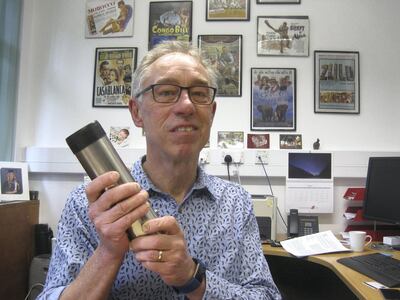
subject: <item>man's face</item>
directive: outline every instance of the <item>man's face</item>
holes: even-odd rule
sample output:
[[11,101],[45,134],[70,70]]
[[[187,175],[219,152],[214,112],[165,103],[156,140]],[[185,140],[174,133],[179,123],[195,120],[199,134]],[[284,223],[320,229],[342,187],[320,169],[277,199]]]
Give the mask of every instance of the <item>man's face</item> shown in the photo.
[[[144,94],[140,103],[130,100],[130,110],[135,123],[138,127],[143,127],[146,133],[147,147],[148,155],[153,155],[174,160],[181,160],[185,158],[197,158],[200,151],[207,142],[209,138],[210,131],[216,107],[215,101],[212,105],[195,105],[190,101],[187,90],[183,90],[178,102],[170,104],[161,104],[154,101],[151,90]],[[195,85],[209,85],[206,70],[190,56],[177,53],[165,55],[154,62],[149,68],[148,77],[144,79],[142,86],[144,88],[152,84],[161,83],[175,84],[185,87],[189,87]]]
[[15,174],[12,172],[10,172],[6,174],[7,182],[13,182],[15,179]]

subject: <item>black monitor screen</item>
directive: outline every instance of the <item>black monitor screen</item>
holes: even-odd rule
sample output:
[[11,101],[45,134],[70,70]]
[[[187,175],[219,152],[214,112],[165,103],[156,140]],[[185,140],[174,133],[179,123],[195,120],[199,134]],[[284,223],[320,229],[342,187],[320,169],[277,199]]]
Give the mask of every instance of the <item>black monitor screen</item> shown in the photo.
[[303,153],[297,152],[295,153],[289,153],[288,162],[288,179],[332,179],[332,168],[331,153]]
[[368,167],[364,204],[364,216],[365,218],[374,220],[400,224],[400,157],[370,157]]

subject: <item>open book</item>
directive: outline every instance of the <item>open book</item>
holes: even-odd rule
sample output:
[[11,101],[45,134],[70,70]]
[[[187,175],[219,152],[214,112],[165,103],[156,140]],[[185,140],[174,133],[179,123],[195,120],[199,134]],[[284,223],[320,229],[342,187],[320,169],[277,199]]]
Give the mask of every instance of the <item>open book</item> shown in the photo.
[[325,231],[323,232],[317,233],[295,238],[289,239],[281,242],[282,247],[288,252],[295,256],[299,257],[303,257],[307,256],[327,253],[347,251],[351,251],[351,250],[342,245],[340,241],[335,237],[332,231]]

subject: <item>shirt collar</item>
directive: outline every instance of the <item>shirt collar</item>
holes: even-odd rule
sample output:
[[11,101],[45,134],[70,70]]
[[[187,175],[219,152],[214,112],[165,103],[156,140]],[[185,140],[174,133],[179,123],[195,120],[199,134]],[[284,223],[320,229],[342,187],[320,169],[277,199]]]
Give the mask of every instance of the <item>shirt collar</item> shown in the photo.
[[[219,198],[221,193],[219,189],[215,185],[213,178],[213,176],[208,175],[203,169],[202,167],[198,166],[197,173],[197,178],[190,192],[190,194],[195,191],[199,191],[203,190],[209,193],[213,197],[209,197],[214,201]],[[135,181],[140,184],[141,187],[147,191],[151,190],[162,193],[152,182],[144,170],[142,165],[146,160],[146,155],[141,158],[134,163],[132,168],[131,173]]]

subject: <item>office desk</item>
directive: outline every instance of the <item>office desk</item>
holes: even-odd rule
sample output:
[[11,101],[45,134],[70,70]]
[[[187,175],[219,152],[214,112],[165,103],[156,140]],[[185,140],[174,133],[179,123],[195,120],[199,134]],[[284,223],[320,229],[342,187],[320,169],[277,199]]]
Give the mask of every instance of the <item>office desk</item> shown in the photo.
[[[337,261],[340,258],[368,254],[378,251],[367,249],[365,252],[359,253],[348,252],[344,253],[336,253],[310,256],[305,258],[297,258],[287,252],[281,247],[272,247],[269,245],[263,245],[263,251],[266,256],[271,258],[271,260],[275,257],[284,257],[289,259],[293,263],[304,263],[305,262],[317,264],[327,268],[335,274],[351,291],[358,299],[383,299],[379,291],[365,285],[363,282],[368,281],[375,281],[337,262]],[[400,259],[400,251],[384,251],[392,253],[394,258]],[[307,270],[303,270],[303,276],[308,276]],[[315,286],[316,282],[309,283]],[[309,289],[313,289],[312,285]],[[275,277],[274,273],[271,274]],[[279,268],[277,270],[279,273]]]

